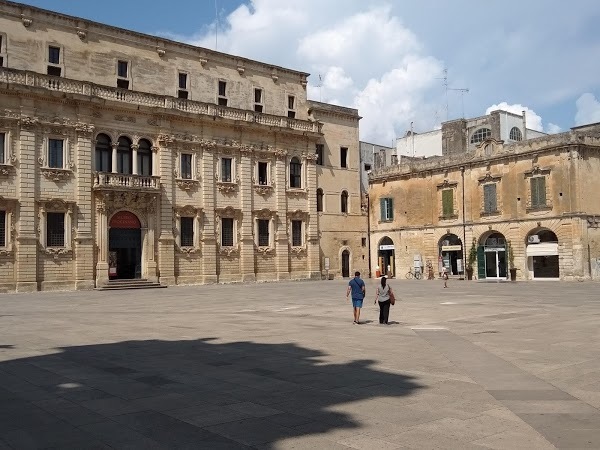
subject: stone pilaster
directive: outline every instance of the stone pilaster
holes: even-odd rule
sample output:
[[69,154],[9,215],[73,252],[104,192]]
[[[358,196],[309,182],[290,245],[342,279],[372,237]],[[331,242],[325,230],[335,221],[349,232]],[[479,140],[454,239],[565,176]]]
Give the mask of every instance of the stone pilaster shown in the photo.
[[278,211],[275,234],[276,250],[276,262],[277,278],[280,280],[286,280],[290,278],[289,246],[287,209],[287,195],[286,190],[288,179],[287,181],[286,151],[276,150],[275,177],[276,210]]
[[23,116],[19,123],[19,135],[18,158],[19,164],[17,174],[17,195],[19,199],[17,230],[16,275],[16,292],[32,292],[38,289],[37,279],[38,259],[38,236],[36,230],[39,222],[36,213],[36,205],[38,176],[36,172],[36,141],[37,137],[35,120]]
[[306,168],[306,175],[307,181],[306,185],[307,191],[307,200],[308,222],[306,225],[306,234],[308,262],[308,274],[309,278],[317,279],[321,279],[320,264],[320,254],[318,230],[318,218],[316,200],[317,172],[316,169],[316,153],[307,153],[305,160]]
[[215,178],[214,145],[207,145],[202,148],[201,179],[202,201],[203,205],[202,236],[201,244],[203,281],[205,283],[215,283],[218,281],[216,264],[217,260],[217,248],[215,222]]
[[159,156],[159,166],[161,181],[161,193],[159,213],[159,229],[158,248],[159,258],[158,262],[160,282],[165,285],[174,285],[176,280],[174,272],[175,256],[175,240],[173,230],[173,202],[175,197],[174,172],[173,162],[175,158],[173,152],[173,140],[171,136],[161,135],[159,138],[160,149]]
[[253,208],[253,178],[252,155],[251,151],[243,146],[240,146],[240,161],[238,175],[238,183],[240,191],[240,205],[242,213],[242,220],[239,225],[241,238],[240,247],[241,271],[241,277],[242,281],[256,281],[254,257],[253,218],[252,212]]
[[108,262],[108,247],[109,245],[108,222],[106,202],[104,197],[96,197],[96,243],[98,250],[98,259],[96,265],[96,286],[98,287],[104,285],[109,281],[108,274],[109,265]]
[[77,127],[77,141],[75,161],[76,179],[76,193],[77,213],[74,249],[76,278],[76,289],[92,289],[94,285],[93,263],[94,259],[94,244],[92,228],[92,194],[93,126],[81,123]]

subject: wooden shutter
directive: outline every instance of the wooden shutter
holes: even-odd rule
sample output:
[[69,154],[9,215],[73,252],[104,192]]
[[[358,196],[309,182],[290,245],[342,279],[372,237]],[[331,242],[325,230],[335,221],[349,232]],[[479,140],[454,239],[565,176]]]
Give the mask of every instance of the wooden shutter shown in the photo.
[[442,191],[442,197],[443,217],[449,217],[453,216],[454,212],[453,203],[453,190],[447,189]]
[[533,208],[546,206],[546,194],[545,177],[535,177],[531,179],[531,206]]
[[480,245],[477,249],[477,258],[478,278],[481,279],[485,279],[486,277],[485,256],[484,247]]
[[386,219],[386,200],[385,198],[381,198],[380,201],[380,216],[381,221],[385,221]]
[[489,184],[483,186],[484,192],[484,212],[488,213],[492,213],[497,211],[497,203],[496,188],[496,184]]
[[387,214],[388,220],[392,220],[393,218],[393,200],[392,198],[388,198],[387,201]]

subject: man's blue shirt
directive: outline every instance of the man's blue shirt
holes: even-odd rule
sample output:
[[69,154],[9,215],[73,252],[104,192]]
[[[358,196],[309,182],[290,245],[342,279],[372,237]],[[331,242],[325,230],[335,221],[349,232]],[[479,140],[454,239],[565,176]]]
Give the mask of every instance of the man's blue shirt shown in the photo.
[[364,281],[360,278],[356,277],[351,280],[350,279],[349,286],[351,287],[351,291],[352,299],[355,299],[360,300],[364,299],[364,295],[362,289],[365,285]]

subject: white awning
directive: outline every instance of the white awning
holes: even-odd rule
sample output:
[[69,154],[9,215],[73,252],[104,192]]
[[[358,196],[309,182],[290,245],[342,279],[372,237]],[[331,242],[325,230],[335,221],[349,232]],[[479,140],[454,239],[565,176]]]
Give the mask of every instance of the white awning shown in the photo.
[[529,258],[529,256],[547,256],[558,255],[558,243],[554,242],[544,242],[546,243],[533,244],[527,245],[526,250],[526,254]]

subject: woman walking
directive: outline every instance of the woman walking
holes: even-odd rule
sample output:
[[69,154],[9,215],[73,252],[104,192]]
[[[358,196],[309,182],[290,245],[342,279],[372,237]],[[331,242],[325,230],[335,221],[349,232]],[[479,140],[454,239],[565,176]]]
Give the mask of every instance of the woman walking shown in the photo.
[[387,280],[385,276],[381,276],[381,286],[377,288],[376,294],[376,298],[374,304],[379,303],[380,312],[379,317],[379,324],[388,324],[390,305],[391,305],[390,296],[393,293],[389,285],[387,285]]

